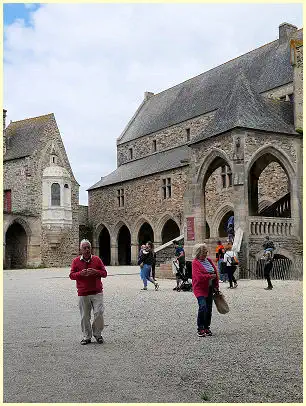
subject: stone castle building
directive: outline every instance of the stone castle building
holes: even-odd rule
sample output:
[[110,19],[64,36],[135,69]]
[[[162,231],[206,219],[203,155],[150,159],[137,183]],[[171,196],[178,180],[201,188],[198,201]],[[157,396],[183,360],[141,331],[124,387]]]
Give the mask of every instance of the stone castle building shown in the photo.
[[4,211],[3,236],[4,246],[4,268],[16,268],[42,266],[50,267],[55,266],[67,266],[71,264],[72,258],[78,254],[79,230],[79,186],[73,175],[55,118],[53,114],[12,122],[5,129],[6,110],[3,110],[4,149],[3,153]]
[[153,240],[157,247],[179,236],[184,237],[186,253],[190,256],[195,243],[205,241],[212,246],[217,238],[226,236],[224,225],[231,214],[235,215],[235,229],[240,231],[242,238],[240,249],[246,268],[250,257],[258,258],[265,235],[271,235],[276,243],[280,254],[292,260],[302,254],[302,76],[303,54],[302,30],[284,22],[279,27],[279,37],[273,41],[158,94],[146,92],[143,101],[117,141],[117,169],[100,180],[89,189],[88,220],[93,229],[93,246],[96,253],[108,264],[136,264],[139,245],[148,240]]

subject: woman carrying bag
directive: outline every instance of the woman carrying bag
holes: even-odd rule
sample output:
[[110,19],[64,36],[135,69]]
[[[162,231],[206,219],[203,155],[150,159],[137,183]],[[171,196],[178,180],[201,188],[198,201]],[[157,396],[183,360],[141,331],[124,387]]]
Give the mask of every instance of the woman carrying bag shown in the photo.
[[215,266],[210,258],[207,258],[207,252],[208,252],[206,244],[199,244],[195,246],[194,259],[192,262],[192,284],[193,292],[197,299],[199,307],[198,311],[197,321],[198,337],[212,336],[212,333],[210,329],[212,310],[213,295],[215,292],[219,292],[219,283],[218,274]]
[[[226,267],[226,271],[228,275],[229,281],[230,286],[229,287],[230,289],[237,288],[238,285],[236,280],[234,276],[234,271],[235,273],[238,263],[238,261],[233,251],[232,250],[232,246],[233,245],[229,244],[225,247],[224,262],[224,263]],[[234,285],[233,287],[233,283],[234,281]]]

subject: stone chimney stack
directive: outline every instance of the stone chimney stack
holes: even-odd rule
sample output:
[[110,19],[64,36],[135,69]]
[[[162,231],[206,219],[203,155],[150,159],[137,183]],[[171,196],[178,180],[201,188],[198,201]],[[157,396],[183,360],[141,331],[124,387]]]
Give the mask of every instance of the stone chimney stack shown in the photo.
[[144,100],[146,101],[150,99],[150,98],[154,96],[154,94],[155,93],[151,92],[146,91],[145,93],[144,91]]
[[5,130],[6,124],[6,120],[7,110],[3,109],[3,135]]
[[297,27],[288,23],[283,23],[279,25],[279,43],[282,44],[283,44],[289,41],[290,39],[290,38],[295,31],[297,31]]

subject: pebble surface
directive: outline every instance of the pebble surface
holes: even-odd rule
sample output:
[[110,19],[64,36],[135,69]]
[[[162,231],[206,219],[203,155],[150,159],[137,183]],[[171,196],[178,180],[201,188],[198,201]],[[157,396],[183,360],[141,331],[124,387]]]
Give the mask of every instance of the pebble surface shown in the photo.
[[79,345],[82,337],[75,282],[68,279],[69,269],[5,270],[3,290],[4,294],[4,402],[17,403],[37,402],[41,403],[72,402],[96,403],[119,402],[161,402],[212,403],[283,402],[294,403],[303,401],[302,394],[303,314],[302,281],[272,281],[275,288],[271,291],[263,290],[267,283],[262,280],[239,280],[237,289],[227,289],[228,284],[219,284],[231,309],[227,315],[220,315],[214,306],[211,327],[213,337],[198,338],[196,332],[197,302],[192,292],[176,292],[171,289],[176,285],[174,280],[159,280],[161,290],[155,291],[151,283],[147,291],[141,291],[142,284],[139,275],[139,267],[107,267],[109,276],[104,280],[105,326],[103,333],[105,342],[102,346],[94,342],[86,346]]

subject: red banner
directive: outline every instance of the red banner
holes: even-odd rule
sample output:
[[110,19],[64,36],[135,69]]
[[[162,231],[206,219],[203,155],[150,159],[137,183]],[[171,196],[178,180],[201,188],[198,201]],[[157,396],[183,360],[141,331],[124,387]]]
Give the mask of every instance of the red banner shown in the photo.
[[194,217],[187,217],[187,240],[190,241],[194,241],[195,239],[194,221]]

